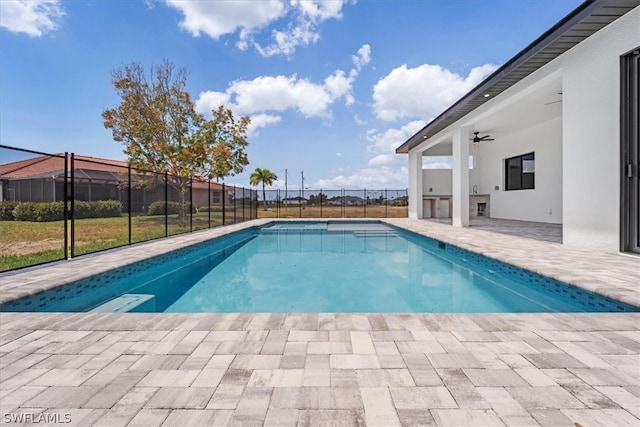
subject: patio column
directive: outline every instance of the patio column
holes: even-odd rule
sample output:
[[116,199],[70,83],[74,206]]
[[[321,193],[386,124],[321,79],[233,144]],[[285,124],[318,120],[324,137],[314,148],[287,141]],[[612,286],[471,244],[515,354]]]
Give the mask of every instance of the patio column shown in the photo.
[[453,162],[452,185],[452,197],[453,201],[452,212],[452,225],[458,227],[469,227],[469,127],[460,127],[453,130],[453,142],[452,146]]
[[409,160],[409,171],[408,194],[408,214],[409,218],[419,219],[423,219],[423,201],[422,162],[422,151],[413,150],[408,152]]

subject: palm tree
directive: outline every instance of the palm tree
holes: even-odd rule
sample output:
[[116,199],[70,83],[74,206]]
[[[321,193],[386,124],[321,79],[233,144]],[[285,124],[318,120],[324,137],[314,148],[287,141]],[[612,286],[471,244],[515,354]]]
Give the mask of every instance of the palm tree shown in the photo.
[[265,211],[267,210],[266,203],[266,196],[265,185],[271,186],[273,183],[273,181],[278,179],[276,174],[268,169],[256,168],[254,172],[250,176],[250,184],[256,186],[260,183],[262,183],[263,197],[263,206]]

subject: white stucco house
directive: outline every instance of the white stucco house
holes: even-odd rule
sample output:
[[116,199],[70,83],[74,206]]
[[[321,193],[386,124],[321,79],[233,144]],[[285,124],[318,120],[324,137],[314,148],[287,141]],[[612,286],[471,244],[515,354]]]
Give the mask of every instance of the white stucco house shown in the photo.
[[[409,158],[409,214],[410,218],[451,217],[454,226],[468,226],[470,217],[481,215],[498,218],[562,224],[564,245],[606,252],[640,252],[639,116],[640,80],[640,0],[596,0],[586,1],[511,59],[458,101],[397,148],[396,153],[407,153]],[[453,168],[448,170],[423,169],[423,156],[452,156]]]

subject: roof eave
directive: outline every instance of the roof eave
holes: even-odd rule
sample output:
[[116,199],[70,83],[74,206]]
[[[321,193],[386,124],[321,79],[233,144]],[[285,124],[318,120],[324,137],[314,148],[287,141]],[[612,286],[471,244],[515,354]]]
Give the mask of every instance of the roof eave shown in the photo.
[[[507,76],[531,60],[574,27],[578,25],[595,12],[610,3],[615,3],[617,0],[587,0],[570,13],[513,57],[455,103],[417,132],[395,150],[396,154],[405,154],[427,139],[456,121],[460,119],[534,72],[599,30],[599,28],[590,32],[584,37],[572,46],[555,49],[555,52],[549,58],[547,53],[544,63],[522,75],[495,94],[491,90]],[[624,5],[632,9],[640,5],[640,0],[631,0]],[[468,111],[460,116],[460,110],[469,106],[472,102],[476,104]],[[612,22],[629,11],[616,15]],[[491,93],[491,97],[483,97],[487,93]],[[445,124],[447,120],[451,122]]]

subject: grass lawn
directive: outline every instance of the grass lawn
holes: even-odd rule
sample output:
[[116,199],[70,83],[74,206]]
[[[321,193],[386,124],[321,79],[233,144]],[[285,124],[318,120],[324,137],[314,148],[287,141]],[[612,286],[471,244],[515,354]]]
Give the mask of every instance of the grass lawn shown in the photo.
[[[387,218],[407,217],[408,213],[408,206],[402,206],[367,205],[365,213],[365,206],[343,206],[323,205],[322,207],[318,206],[289,206],[285,209],[282,205],[279,210],[279,217],[284,218],[382,218],[389,217]],[[278,217],[278,211],[276,207],[268,206],[266,212],[261,203],[258,207],[258,218],[274,218]]]
[[[0,271],[4,271],[64,258],[64,221],[46,222],[0,221],[0,234],[2,238],[0,245]],[[100,218],[75,220],[75,256],[128,244],[128,216],[117,218]],[[132,244],[165,236],[165,216],[140,216],[132,218],[132,229],[131,234]],[[191,231],[188,219],[185,225],[181,224],[178,215],[170,215],[168,219],[168,235],[180,234]],[[209,228],[209,214],[204,212],[193,215],[193,230]],[[221,212],[211,212],[211,228],[222,224]],[[233,221],[233,212],[229,213],[228,223]],[[69,222],[69,245],[71,240]]]
[[[51,261],[64,259],[64,221],[46,222],[0,221],[0,272]],[[127,245],[129,241],[128,216],[113,218],[79,219],[75,221],[75,256],[107,249]],[[280,208],[279,218],[365,218],[364,206],[318,206],[291,206]],[[165,216],[139,216],[132,218],[131,243],[141,242],[165,236]],[[407,206],[391,206],[369,205],[366,208],[366,217],[378,218],[389,217],[407,217]],[[189,217],[186,224],[181,224],[179,215],[169,215],[168,220],[168,234],[173,235],[190,232]],[[192,217],[193,231],[209,228],[209,212],[199,212]],[[260,204],[258,211],[258,218],[278,218],[278,210],[269,206],[266,212]],[[222,212],[211,212],[211,228],[222,224]],[[226,212],[225,224],[234,223],[234,214],[232,210]],[[242,221],[242,209],[238,209],[235,221]],[[71,245],[70,231],[71,227],[69,222],[69,245]],[[249,208],[244,213],[249,216]]]

